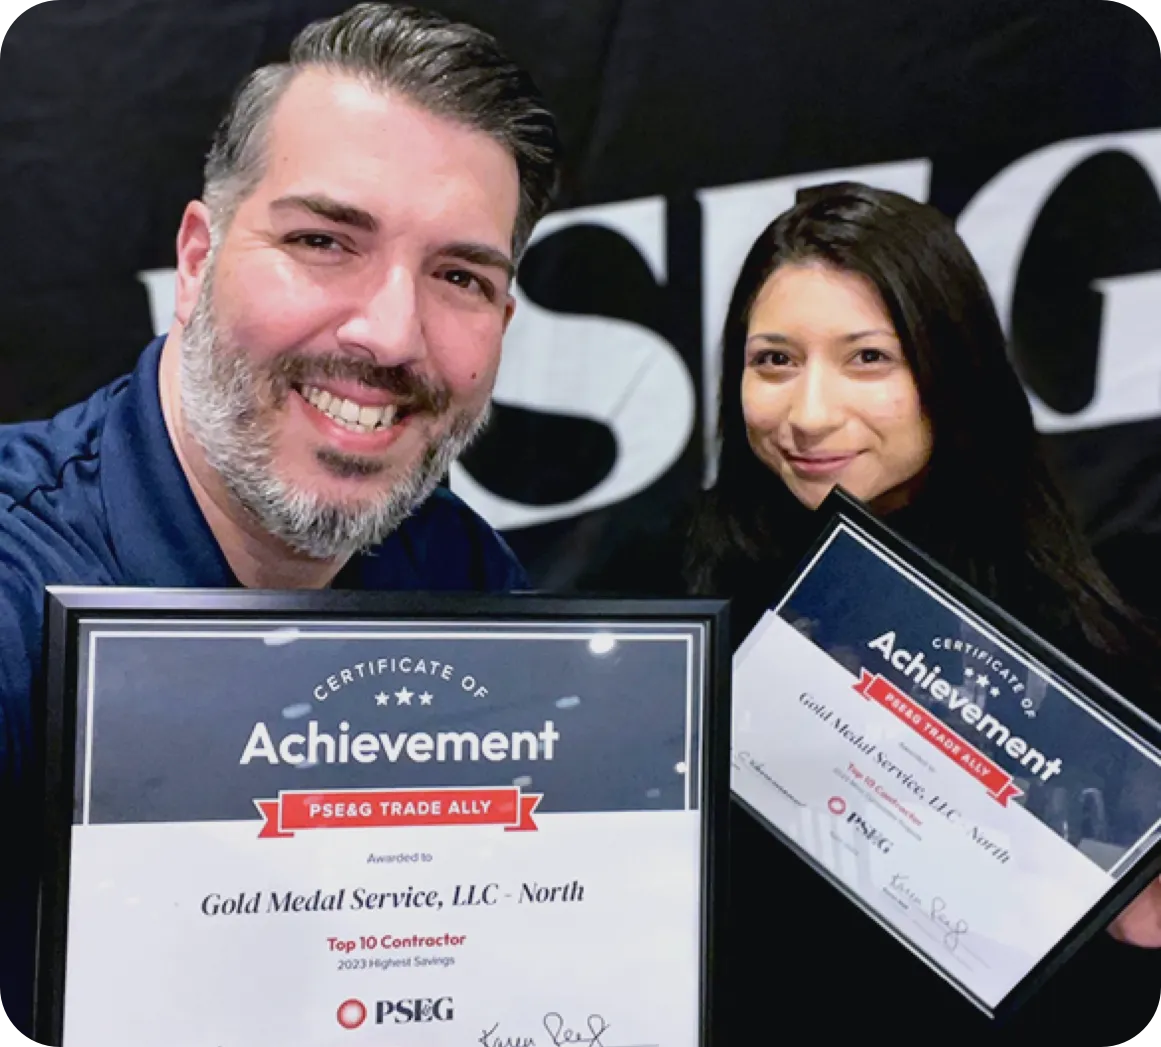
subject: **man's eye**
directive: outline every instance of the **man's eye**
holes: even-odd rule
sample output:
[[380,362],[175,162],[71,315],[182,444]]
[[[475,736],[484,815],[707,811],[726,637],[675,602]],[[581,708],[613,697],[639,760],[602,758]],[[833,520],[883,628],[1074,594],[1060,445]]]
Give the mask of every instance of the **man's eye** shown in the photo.
[[293,244],[304,246],[312,250],[321,251],[334,251],[341,250],[342,246],[335,237],[324,233],[298,233],[287,237],[287,242]]
[[469,291],[480,293],[490,300],[494,297],[494,289],[490,283],[471,271],[460,269],[450,269],[444,271],[443,276],[444,280],[459,288]]

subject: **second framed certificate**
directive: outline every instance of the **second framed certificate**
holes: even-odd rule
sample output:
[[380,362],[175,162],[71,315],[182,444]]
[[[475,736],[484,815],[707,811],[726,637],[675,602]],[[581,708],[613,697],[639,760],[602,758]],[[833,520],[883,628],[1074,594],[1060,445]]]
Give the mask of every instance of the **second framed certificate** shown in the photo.
[[836,491],[818,512],[828,521],[814,551],[735,655],[733,689],[732,782],[736,797],[789,845],[986,1014],[1001,1019],[1031,993],[1086,937],[1098,932],[1157,872],[1161,862],[1161,750],[1157,725],[1048,645],[896,538],[850,498]]
[[545,599],[54,590],[50,600],[48,743],[52,880],[46,884],[37,1020],[43,1042],[132,1047],[278,1044],[282,1047],[389,1042],[428,1046],[597,1043],[612,1047],[693,1047],[707,1042],[709,898],[727,770],[724,690],[728,671],[720,640],[722,603],[671,604]]

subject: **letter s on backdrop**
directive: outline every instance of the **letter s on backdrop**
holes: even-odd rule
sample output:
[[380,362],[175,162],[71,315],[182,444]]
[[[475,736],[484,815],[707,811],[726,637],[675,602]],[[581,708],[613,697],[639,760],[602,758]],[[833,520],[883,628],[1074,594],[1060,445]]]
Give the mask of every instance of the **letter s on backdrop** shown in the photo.
[[[617,443],[617,457],[608,475],[578,498],[552,505],[534,506],[503,498],[478,483],[461,463],[453,464],[449,486],[499,530],[513,530],[567,518],[623,501],[654,483],[679,459],[693,432],[697,396],[691,375],[676,349],[656,332],[627,321],[596,316],[565,316],[534,304],[516,287],[517,310],[506,337],[495,392],[497,402],[544,412],[589,419],[609,427]],[[572,225],[595,225],[607,228],[626,238],[642,256],[659,284],[667,280],[665,232],[666,201],[658,197],[556,213],[545,218],[537,227],[529,246]]]

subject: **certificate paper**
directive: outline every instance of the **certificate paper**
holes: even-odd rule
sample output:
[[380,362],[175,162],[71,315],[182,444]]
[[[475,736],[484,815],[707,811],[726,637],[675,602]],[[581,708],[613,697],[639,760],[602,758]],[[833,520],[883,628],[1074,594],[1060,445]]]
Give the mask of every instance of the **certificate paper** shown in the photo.
[[1161,755],[999,630],[859,527],[840,519],[778,606],[768,612],[734,657],[732,788],[746,805],[983,1010],[992,1015],[1158,842],[1161,814]]
[[589,1044],[599,1047],[683,1047],[700,1043],[704,917],[703,712],[707,674],[706,626],[699,622],[474,621],[232,621],[87,621],[80,623],[75,782],[62,1008],[64,1047],[223,1047],[415,1044],[433,1047]]

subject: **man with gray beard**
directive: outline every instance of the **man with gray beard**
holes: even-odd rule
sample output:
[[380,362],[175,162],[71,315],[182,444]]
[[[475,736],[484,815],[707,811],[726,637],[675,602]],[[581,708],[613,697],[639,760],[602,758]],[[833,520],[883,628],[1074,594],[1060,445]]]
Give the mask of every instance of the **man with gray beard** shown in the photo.
[[505,330],[515,307],[509,287],[517,261],[556,184],[558,149],[555,125],[530,79],[482,31],[414,10],[369,2],[304,30],[293,44],[289,62],[260,68],[245,81],[217,133],[206,163],[204,197],[187,205],[177,237],[176,308],[171,330],[146,348],[135,371],[48,421],[0,428],[0,793],[9,817],[0,893],[0,997],[18,1028],[29,1028],[40,756],[32,749],[32,698],[38,688],[46,584],[200,587],[504,590],[524,587],[524,574],[500,537],[438,482],[485,423]]

